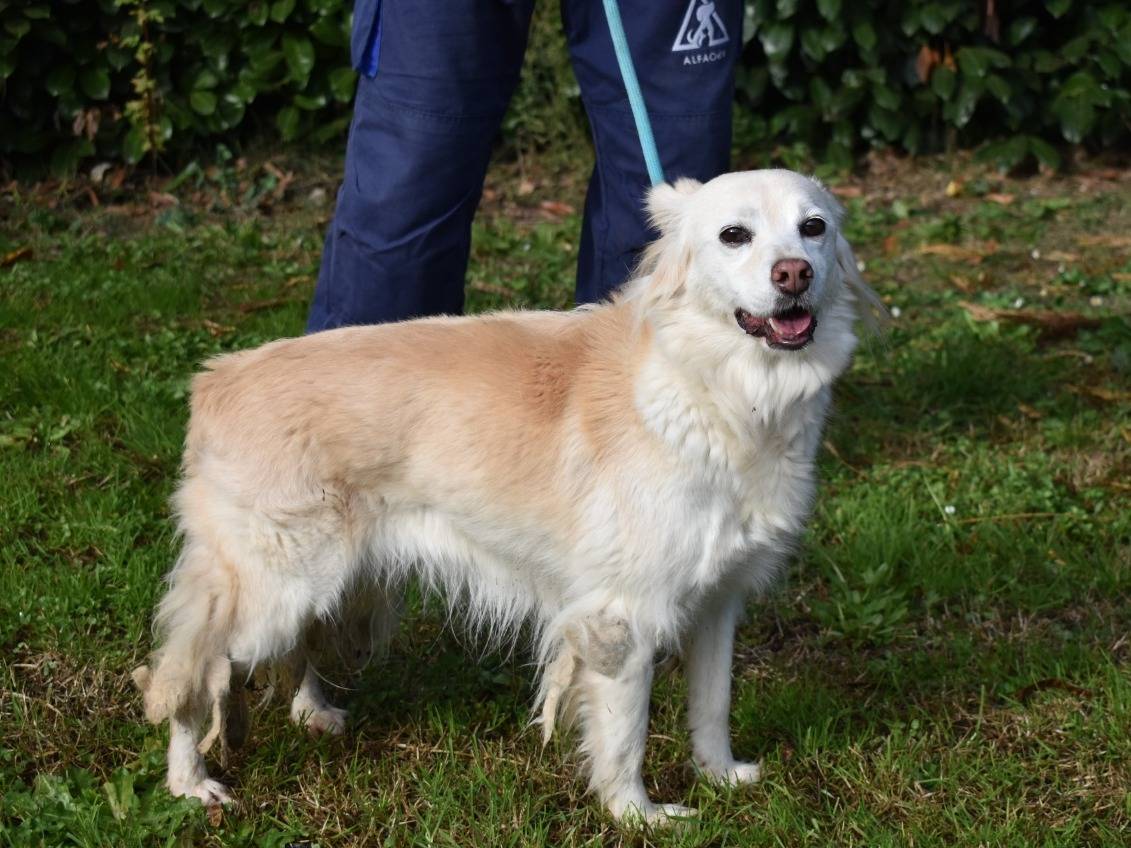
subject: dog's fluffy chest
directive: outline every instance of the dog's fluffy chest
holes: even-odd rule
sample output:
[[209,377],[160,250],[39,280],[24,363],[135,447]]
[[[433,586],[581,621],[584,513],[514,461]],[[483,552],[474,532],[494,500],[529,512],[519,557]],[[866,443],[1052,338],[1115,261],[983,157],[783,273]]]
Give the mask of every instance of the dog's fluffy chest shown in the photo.
[[757,407],[745,393],[736,392],[737,402],[722,406],[705,392],[697,393],[663,379],[653,379],[638,400],[645,424],[664,446],[666,482],[651,519],[669,554],[672,579],[689,581],[696,588],[707,589],[739,572],[748,582],[759,583],[777,566],[778,553],[789,546],[809,514],[815,488],[814,458],[830,397],[827,387],[779,406]]

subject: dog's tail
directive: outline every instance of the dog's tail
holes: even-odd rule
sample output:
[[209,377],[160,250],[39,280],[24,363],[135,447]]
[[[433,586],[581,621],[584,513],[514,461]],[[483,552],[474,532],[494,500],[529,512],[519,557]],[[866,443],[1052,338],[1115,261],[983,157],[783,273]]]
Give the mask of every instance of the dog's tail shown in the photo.
[[200,752],[206,752],[219,735],[223,726],[223,714],[231,677],[231,665],[227,652],[237,607],[238,587],[234,568],[226,567],[220,555],[189,541],[168,578],[169,587],[160,604],[155,623],[159,647],[153,657],[152,666],[141,666],[133,672],[133,679],[143,693],[146,718],[155,725],[177,714],[203,715],[211,708],[212,726],[199,745]]
[[837,239],[836,256],[846,284],[852,296],[858,317],[865,327],[873,332],[878,333],[886,327],[890,318],[888,310],[879,296],[864,280],[852,248],[843,236],[838,235]]
[[560,712],[567,727],[573,723],[575,711],[572,696],[574,692],[573,687],[579,663],[577,654],[573,646],[564,642],[555,658],[543,668],[539,690],[535,702],[534,717],[530,723],[541,725],[543,747],[550,742]]

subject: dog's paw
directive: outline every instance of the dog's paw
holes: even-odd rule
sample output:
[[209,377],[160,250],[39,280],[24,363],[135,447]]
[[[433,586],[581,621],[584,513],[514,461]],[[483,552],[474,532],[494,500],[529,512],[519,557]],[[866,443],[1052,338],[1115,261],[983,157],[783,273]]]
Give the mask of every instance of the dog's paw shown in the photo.
[[630,827],[669,827],[678,826],[699,815],[697,809],[675,804],[658,804],[647,802],[642,805],[638,803],[630,803],[618,809],[616,805],[610,805],[610,811],[620,824]]
[[224,805],[233,803],[234,799],[229,789],[219,781],[207,778],[195,783],[181,785],[170,781],[168,787],[173,796],[184,797],[194,797],[198,799],[206,806]]
[[292,708],[292,720],[297,724],[304,726],[313,735],[327,734],[332,735],[342,735],[346,729],[348,714],[347,710],[326,705],[318,707],[302,709]]
[[652,809],[646,816],[645,820],[648,825],[666,827],[680,824],[698,816],[698,809],[676,804],[655,804]]
[[709,766],[699,763],[695,763],[696,770],[708,780],[713,783],[725,786],[739,786],[758,782],[761,778],[761,767],[760,763],[733,761],[723,766]]

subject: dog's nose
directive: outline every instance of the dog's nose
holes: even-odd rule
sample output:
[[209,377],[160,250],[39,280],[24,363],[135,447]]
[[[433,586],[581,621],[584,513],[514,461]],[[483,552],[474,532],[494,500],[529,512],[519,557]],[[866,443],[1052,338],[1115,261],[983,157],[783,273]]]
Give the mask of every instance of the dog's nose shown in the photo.
[[771,279],[775,287],[784,293],[792,295],[799,295],[808,289],[813,278],[813,270],[809,262],[803,259],[791,259],[778,260],[771,269]]

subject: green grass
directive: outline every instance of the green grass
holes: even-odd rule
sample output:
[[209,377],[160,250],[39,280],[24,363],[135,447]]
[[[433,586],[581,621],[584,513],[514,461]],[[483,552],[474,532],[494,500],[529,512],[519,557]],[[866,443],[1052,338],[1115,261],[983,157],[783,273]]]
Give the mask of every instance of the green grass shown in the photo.
[[[1131,394],[1131,249],[1127,175],[1012,181],[976,174],[962,197],[948,198],[946,164],[929,160],[863,181],[864,195],[850,201],[852,235],[871,279],[900,314],[886,338],[869,345],[841,386],[822,461],[823,489],[803,553],[783,587],[752,604],[735,659],[734,733],[737,752],[764,760],[764,783],[727,793],[698,783],[688,769],[680,672],[660,676],[645,778],[655,797],[699,806],[702,817],[680,833],[621,832],[584,793],[565,739],[544,750],[526,726],[532,691],[527,658],[490,655],[447,630],[437,608],[417,602],[388,657],[338,693],[356,719],[346,738],[312,740],[289,725],[278,701],[258,711],[250,744],[226,771],[242,803],[212,822],[196,804],[169,798],[161,787],[164,733],[145,725],[128,674],[149,647],[149,617],[174,550],[166,504],[177,473],[188,377],[203,357],[301,331],[327,211],[296,202],[268,203],[261,171],[199,177],[176,188],[182,204],[154,211],[139,191],[93,211],[59,195],[7,196],[0,211],[0,255],[27,246],[33,254],[0,272],[0,845],[287,845],[602,845],[1126,845],[1131,827]],[[505,174],[477,227],[470,285],[470,308],[569,305],[579,221],[538,211],[542,199],[579,203],[578,188],[522,190]],[[1032,327],[972,320],[959,301],[1008,310],[1020,299],[1025,307],[1080,312],[1100,319],[1099,326],[1047,342]],[[239,203],[215,202],[226,179]],[[1010,204],[991,202],[986,193],[1013,194]]]

